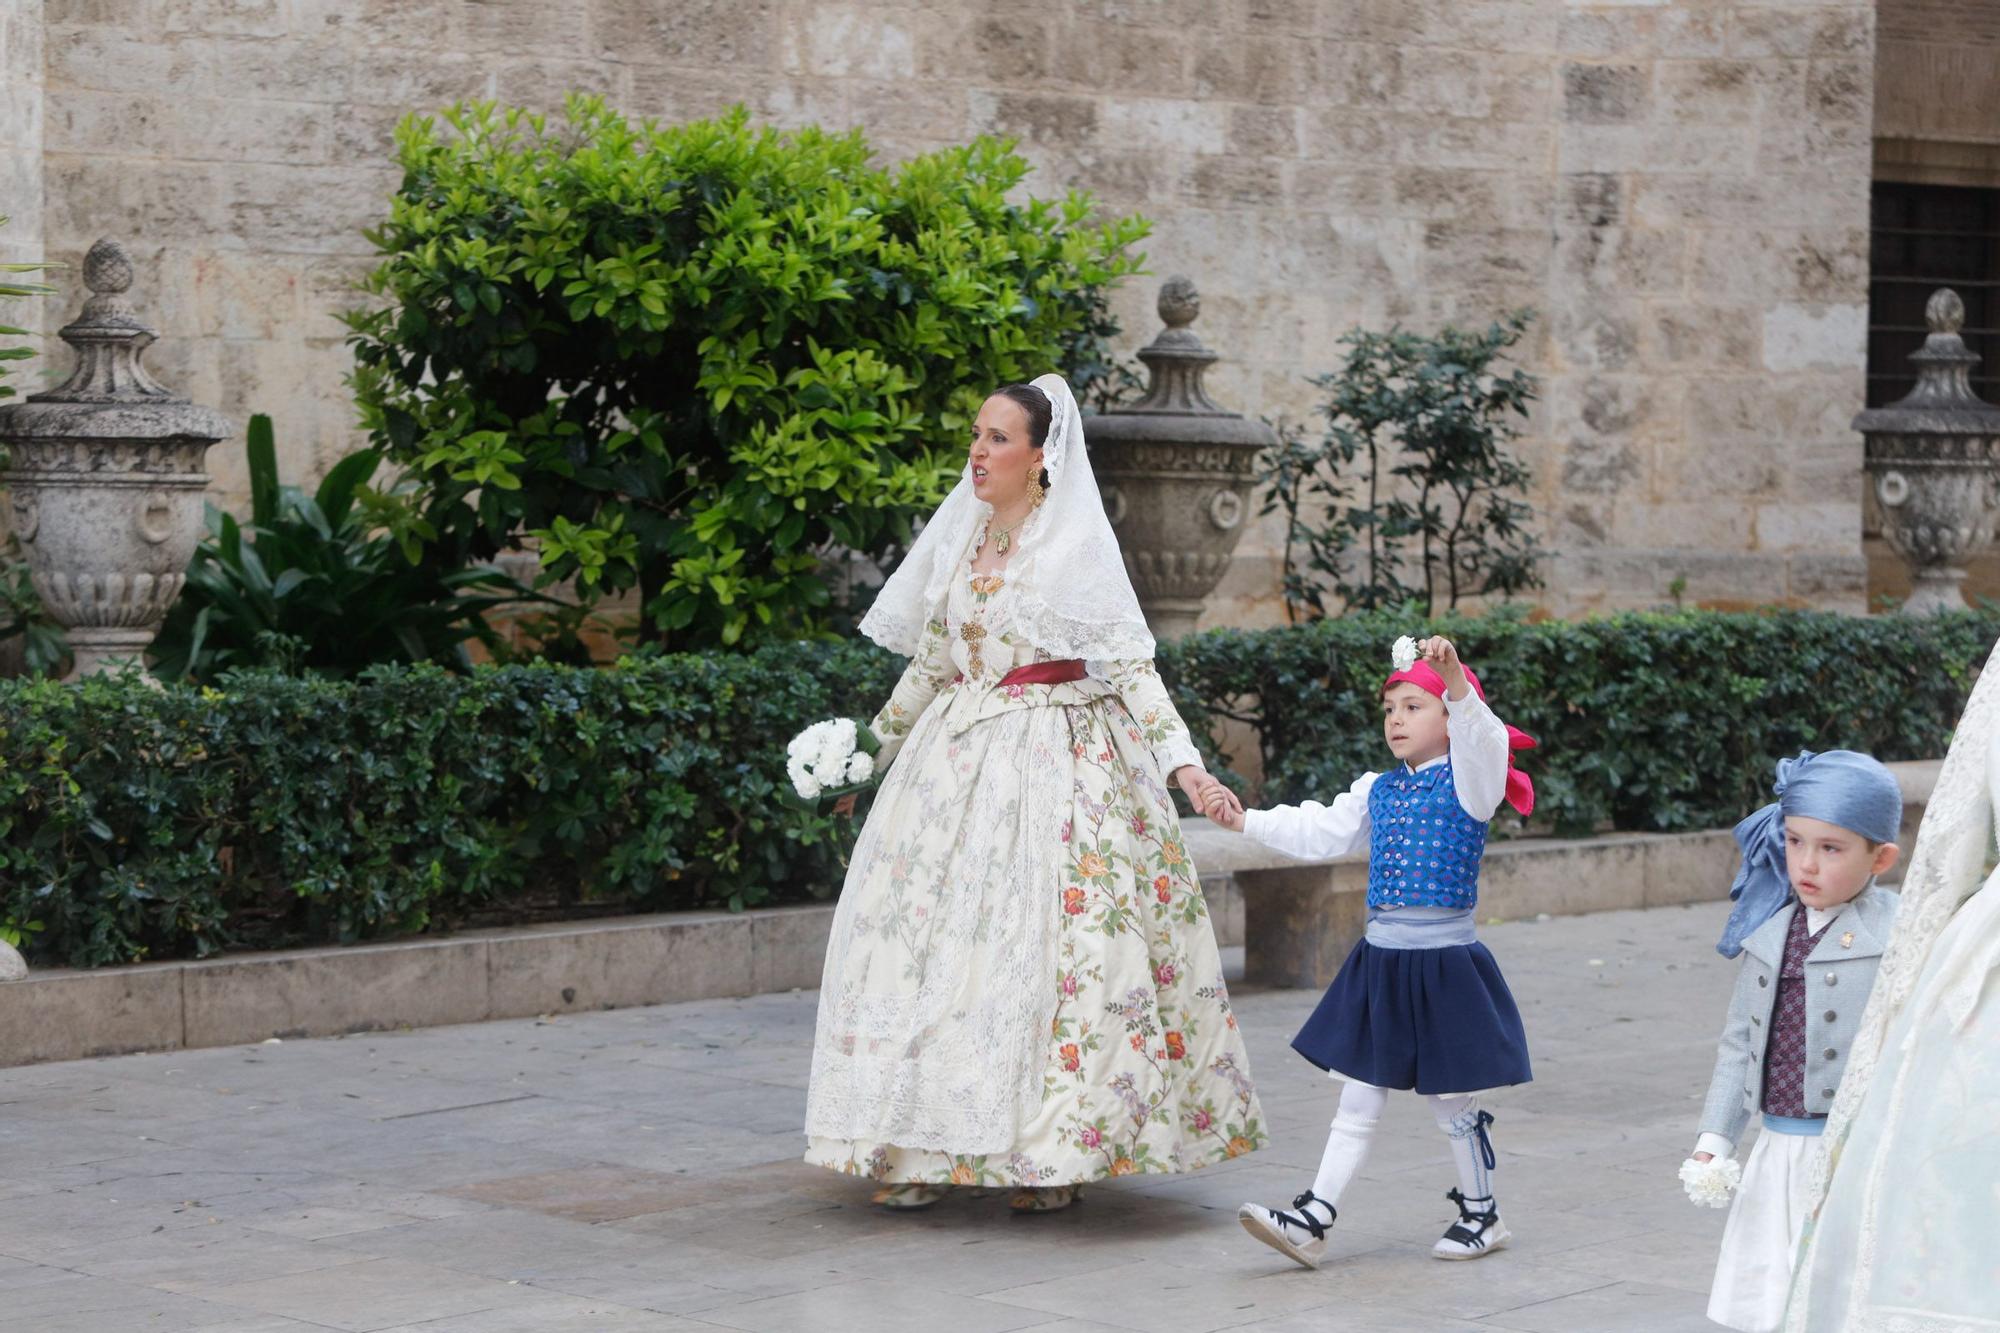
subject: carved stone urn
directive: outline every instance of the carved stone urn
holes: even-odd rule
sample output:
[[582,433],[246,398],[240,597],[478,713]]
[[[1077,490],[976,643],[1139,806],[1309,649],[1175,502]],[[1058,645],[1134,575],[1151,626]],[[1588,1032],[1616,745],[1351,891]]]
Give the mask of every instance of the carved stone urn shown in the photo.
[[202,526],[206,450],[235,429],[226,417],[163,388],[140,364],[141,352],[157,338],[127,300],[134,272],[124,248],[114,241],[99,240],[84,260],[82,276],[92,295],[60,336],[75,350],[76,367],[63,386],[0,409],[0,442],[10,454],[4,483],[10,493],[12,529],[24,549],[35,586],[50,616],[65,627],[74,658],[70,680],[130,664],[144,669],[143,655],[182,587]]
[[1150,384],[1142,399],[1087,420],[1086,437],[1107,514],[1118,536],[1127,569],[1154,635],[1164,640],[1193,632],[1205,599],[1225,573],[1250,513],[1255,458],[1277,440],[1270,427],[1219,407],[1204,391],[1202,374],[1218,358],[1189,327],[1200,312],[1199,296],[1190,278],[1175,276],[1162,285],[1157,309],[1167,327],[1138,355],[1148,368]]
[[1923,346],[1909,357],[1919,373],[1916,387],[1894,404],[1861,412],[1852,425],[1864,435],[1868,492],[1885,539],[1912,570],[1914,590],[1902,609],[1912,614],[1966,608],[1962,586],[1968,562],[1993,542],[2000,487],[2000,409],[1979,399],[1969,385],[1969,369],[1981,359],[1962,342],[1965,307],[1956,292],[1943,287],[1932,294],[1925,309],[1930,331]]

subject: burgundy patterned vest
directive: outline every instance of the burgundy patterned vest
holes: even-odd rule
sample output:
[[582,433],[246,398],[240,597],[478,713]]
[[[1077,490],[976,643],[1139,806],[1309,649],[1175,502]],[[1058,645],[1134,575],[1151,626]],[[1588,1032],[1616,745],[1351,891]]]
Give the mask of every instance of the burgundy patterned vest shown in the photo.
[[1804,1096],[1804,1079],[1807,1063],[1805,962],[1828,927],[1813,934],[1807,934],[1807,911],[1803,905],[1796,905],[1786,936],[1771,1019],[1765,1066],[1763,1112],[1773,1115],[1796,1118],[1808,1117]]

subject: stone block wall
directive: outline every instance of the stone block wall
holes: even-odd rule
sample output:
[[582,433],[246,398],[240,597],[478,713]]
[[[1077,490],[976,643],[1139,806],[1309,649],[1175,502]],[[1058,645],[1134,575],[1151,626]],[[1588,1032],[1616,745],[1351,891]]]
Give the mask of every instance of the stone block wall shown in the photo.
[[[638,115],[694,118],[741,100],[774,124],[861,125],[892,156],[991,132],[1019,136],[1041,193],[1080,186],[1156,220],[1151,270],[1119,299],[1131,347],[1151,337],[1157,277],[1187,271],[1205,293],[1199,332],[1227,358],[1209,378],[1219,401],[1252,414],[1308,416],[1309,375],[1331,367],[1349,327],[1477,322],[1519,303],[1543,312],[1528,360],[1546,387],[1525,443],[1551,548],[1549,604],[1560,611],[1659,602],[1677,585],[1693,600],[1862,606],[1859,441],[1845,425],[1862,400],[1874,25],[1872,5],[1845,0],[680,0],[0,0],[0,14],[41,11],[40,171],[47,247],[72,262],[101,233],[126,237],[145,276],[138,296],[164,329],[155,369],[167,382],[237,417],[271,412],[289,476],[314,475],[356,442],[338,310],[370,262],[362,234],[395,181],[389,135],[400,114],[474,96],[555,109],[568,89],[594,89]],[[1211,618],[1242,624],[1277,619],[1277,533],[1268,522],[1248,535]],[[233,441],[211,455],[222,498],[240,502],[246,483]]]
[[[0,0],[0,215],[10,219],[0,230],[0,263],[35,262],[42,258],[43,216],[43,32],[41,0]],[[0,323],[35,330],[44,327],[41,301],[17,301],[0,308]],[[19,394],[40,386],[34,362],[8,364],[10,384]]]

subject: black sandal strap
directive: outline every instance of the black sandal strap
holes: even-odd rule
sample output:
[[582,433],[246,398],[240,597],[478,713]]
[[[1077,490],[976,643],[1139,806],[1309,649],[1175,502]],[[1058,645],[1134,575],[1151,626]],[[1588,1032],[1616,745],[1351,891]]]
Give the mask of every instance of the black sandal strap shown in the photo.
[[1281,1223],[1299,1227],[1308,1230],[1314,1240],[1324,1240],[1327,1224],[1322,1223],[1311,1213],[1306,1210],[1310,1204],[1317,1203],[1326,1208],[1329,1214],[1329,1223],[1337,1217],[1337,1211],[1331,1203],[1319,1198],[1310,1189],[1295,1197],[1291,1206],[1299,1211],[1295,1214],[1273,1210],[1273,1217]]
[[[1491,1197],[1487,1199],[1488,1207],[1477,1211],[1468,1207],[1466,1197],[1457,1189],[1447,1190],[1446,1197],[1458,1205],[1461,1221],[1452,1225],[1445,1234],[1444,1239],[1485,1248],[1484,1233],[1498,1223],[1497,1205]],[[1467,1227],[1466,1223],[1477,1223],[1477,1230]]]

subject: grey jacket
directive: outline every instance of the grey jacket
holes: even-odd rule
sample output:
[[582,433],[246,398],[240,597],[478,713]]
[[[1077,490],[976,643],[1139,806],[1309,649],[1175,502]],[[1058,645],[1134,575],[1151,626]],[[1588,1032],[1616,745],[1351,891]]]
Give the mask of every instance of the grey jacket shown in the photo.
[[[1894,922],[1899,899],[1894,891],[1871,887],[1851,901],[1832,922],[1804,964],[1807,1003],[1805,1103],[1809,1115],[1826,1115],[1830,1107]],[[1751,1116],[1761,1112],[1766,1051],[1785,941],[1793,915],[1800,909],[1796,899],[1745,939],[1741,966],[1722,1034],[1713,1076],[1701,1117],[1700,1130],[1738,1143]]]

